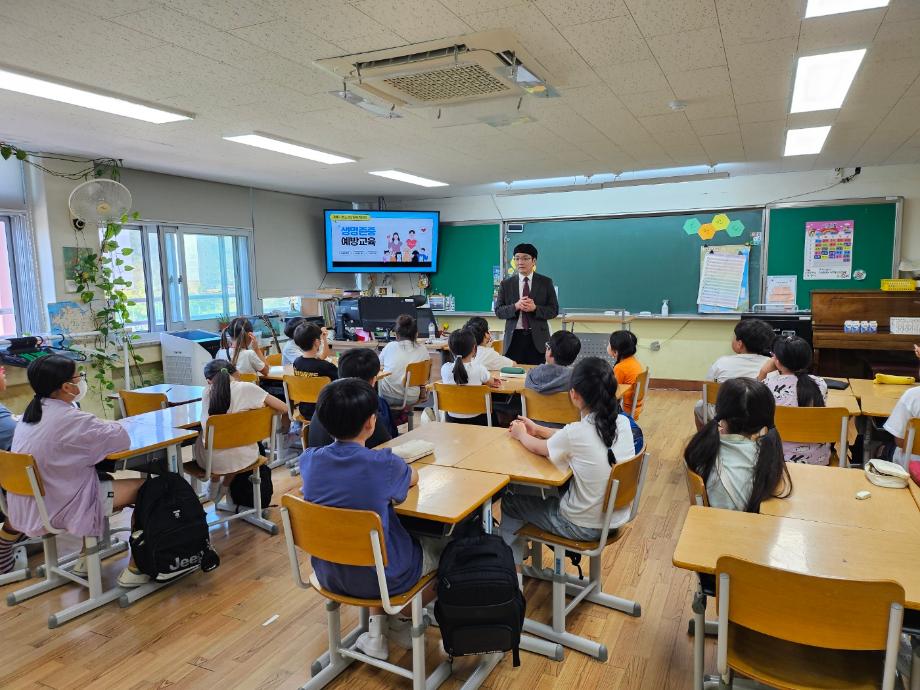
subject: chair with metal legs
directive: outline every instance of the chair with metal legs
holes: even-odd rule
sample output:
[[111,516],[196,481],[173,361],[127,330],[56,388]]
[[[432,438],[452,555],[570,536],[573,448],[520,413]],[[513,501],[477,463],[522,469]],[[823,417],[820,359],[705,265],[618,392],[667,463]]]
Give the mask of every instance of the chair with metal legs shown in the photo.
[[[524,631],[553,641],[604,661],[608,654],[606,646],[565,630],[566,616],[584,600],[639,617],[641,613],[640,603],[602,592],[602,553],[605,548],[622,538],[627,531],[625,527],[636,517],[647,468],[649,456],[644,448],[635,456],[612,466],[604,500],[604,524],[598,541],[587,542],[569,539],[543,531],[531,524],[524,525],[517,533],[531,541],[531,565],[523,568],[524,575],[552,581],[552,626],[525,619]],[[566,573],[564,569],[567,550],[589,557],[589,575],[587,580]],[[543,544],[553,549],[554,569],[542,568],[542,548]],[[629,515],[621,523],[611,525],[614,510],[630,507]],[[566,595],[573,597],[567,605]]]
[[[372,511],[335,508],[313,504],[291,494],[282,497],[282,519],[291,569],[296,584],[303,589],[312,588],[326,599],[328,651],[311,665],[312,679],[303,686],[303,690],[316,690],[324,687],[336,678],[355,661],[360,661],[411,680],[413,690],[435,690],[451,673],[451,663],[445,660],[427,678],[425,670],[425,631],[428,625],[422,602],[424,591],[435,583],[436,572],[424,574],[412,588],[399,595],[390,595],[385,576],[387,553],[380,516]],[[355,647],[356,640],[368,627],[368,607],[382,607],[390,616],[411,607],[412,629],[412,665],[409,669],[368,656]],[[331,562],[346,565],[375,568],[380,594],[380,599],[363,599],[330,592],[322,587],[314,573],[304,582],[296,552],[298,547],[310,555]],[[359,607],[359,625],[343,638],[339,610],[342,604]]]
[[[0,487],[9,494],[26,496],[35,500],[45,533],[42,537],[44,562],[39,571],[44,580],[13,592],[7,595],[7,603],[11,606],[69,583],[74,583],[88,589],[90,597],[49,616],[48,627],[53,628],[118,598],[128,590],[119,586],[104,590],[101,577],[101,560],[125,550],[128,545],[123,541],[112,542],[110,538],[111,532],[106,516],[102,544],[96,536],[83,537],[83,552],[87,568],[87,577],[76,576],[68,566],[80,555],[75,553],[63,559],[58,556],[57,536],[66,531],[52,527],[44,499],[44,488],[38,467],[32,455],[0,451]],[[0,491],[0,509],[8,515],[6,501]],[[130,531],[126,529],[116,531]]]

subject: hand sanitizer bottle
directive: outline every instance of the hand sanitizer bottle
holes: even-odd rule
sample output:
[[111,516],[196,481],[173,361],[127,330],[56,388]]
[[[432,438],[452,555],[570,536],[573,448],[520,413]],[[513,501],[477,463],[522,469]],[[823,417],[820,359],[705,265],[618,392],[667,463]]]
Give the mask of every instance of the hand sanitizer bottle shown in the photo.
[[664,316],[668,316],[669,314],[669,301],[668,299],[664,299],[662,303],[661,310],[661,315]]

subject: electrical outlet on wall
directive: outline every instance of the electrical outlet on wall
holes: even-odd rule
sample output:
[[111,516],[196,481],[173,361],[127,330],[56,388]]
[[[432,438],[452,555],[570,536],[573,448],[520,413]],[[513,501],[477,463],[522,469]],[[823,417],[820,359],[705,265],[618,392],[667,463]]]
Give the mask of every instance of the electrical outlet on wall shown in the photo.
[[659,341],[655,340],[650,343],[649,347],[652,352],[655,352],[660,351],[661,347],[661,343]]

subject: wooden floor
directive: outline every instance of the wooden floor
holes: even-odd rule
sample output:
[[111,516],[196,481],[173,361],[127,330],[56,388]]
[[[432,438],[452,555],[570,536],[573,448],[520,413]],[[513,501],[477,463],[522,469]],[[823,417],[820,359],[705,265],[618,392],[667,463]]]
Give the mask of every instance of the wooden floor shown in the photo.
[[[221,555],[222,565],[210,574],[197,573],[122,610],[116,602],[54,630],[46,628],[47,615],[76,600],[76,589],[63,588],[11,608],[0,608],[0,688],[42,688],[297,688],[308,679],[310,662],[325,650],[325,614],[321,597],[293,585],[282,535],[271,537],[249,525],[238,523],[212,531],[212,543]],[[606,643],[610,658],[604,664],[567,649],[562,663],[522,652],[522,665],[514,670],[508,654],[482,687],[540,689],[557,688],[682,689],[691,687],[691,639],[687,634],[693,580],[690,573],[673,568],[671,559],[688,505],[680,454],[692,430],[692,409],[697,393],[652,390],[649,394],[640,420],[652,458],[638,517],[628,535],[604,553],[605,591],[640,601],[643,615],[637,619],[591,604],[582,604],[569,619],[571,630]],[[356,663],[332,688],[411,688],[409,681]],[[527,581],[528,616],[548,621],[550,584]],[[299,483],[281,468],[274,472],[275,500]],[[458,659],[453,677],[441,687],[457,688],[473,666],[474,659]],[[437,630],[429,631],[428,664],[438,660]],[[105,574],[113,579],[126,562],[124,558],[106,561]],[[712,641],[707,643],[707,672],[714,672]],[[348,629],[354,624],[354,611],[346,611],[343,620]],[[23,585],[18,583],[0,589],[1,596]],[[390,660],[408,662],[408,651]]]

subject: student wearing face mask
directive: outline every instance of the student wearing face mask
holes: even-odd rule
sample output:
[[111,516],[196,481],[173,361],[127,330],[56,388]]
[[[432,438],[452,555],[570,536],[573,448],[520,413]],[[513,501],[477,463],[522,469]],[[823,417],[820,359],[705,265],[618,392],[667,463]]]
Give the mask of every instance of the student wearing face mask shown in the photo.
[[[99,479],[95,465],[111,454],[130,447],[130,437],[121,423],[102,420],[75,407],[88,391],[85,373],[77,370],[74,360],[58,355],[48,355],[32,362],[26,371],[34,395],[14,433],[11,451],[33,455],[41,475],[45,492],[44,499],[52,526],[78,537],[103,535],[104,518],[117,509],[134,504],[143,479]],[[45,532],[36,502],[32,497],[11,494],[7,497],[10,523],[29,536],[40,536]],[[131,587],[148,582],[147,576],[134,570],[130,564],[117,579],[120,586]],[[85,577],[86,565],[82,555],[72,568],[73,573]]]

